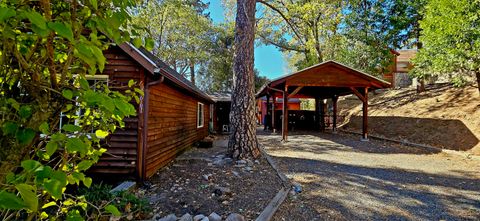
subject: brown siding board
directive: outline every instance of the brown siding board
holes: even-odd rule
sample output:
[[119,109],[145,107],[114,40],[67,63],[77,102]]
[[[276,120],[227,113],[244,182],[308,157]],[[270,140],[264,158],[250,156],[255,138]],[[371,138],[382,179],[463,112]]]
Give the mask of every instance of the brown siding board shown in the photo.
[[[105,147],[107,149],[107,153],[102,156],[99,161],[91,170],[92,172],[99,173],[112,173],[127,174],[135,176],[137,160],[138,136],[138,132],[139,120],[137,116],[124,119],[125,124],[125,128],[118,128],[115,133],[108,137]],[[132,79],[141,84],[143,77],[143,68],[139,65],[125,53],[118,48],[114,47],[103,52],[107,60],[107,63],[102,74],[106,74],[109,75],[110,86],[115,87],[125,86]],[[132,102],[138,111],[140,107],[134,102]]]
[[[148,177],[154,174],[156,170],[164,166],[174,159],[177,155],[185,150],[196,142],[208,135],[209,103],[200,101],[200,100],[166,83],[153,86],[150,90],[148,121],[149,126],[147,136],[146,173]],[[200,102],[204,104],[204,126],[201,128],[197,128],[197,103]]]
[[[108,153],[103,155],[100,161],[92,168],[91,172],[125,174],[139,176],[142,168],[141,164],[145,162],[146,178],[150,177],[160,168],[166,165],[187,148],[208,135],[209,109],[209,101],[207,102],[185,89],[181,88],[166,80],[162,83],[150,87],[148,97],[148,104],[147,122],[148,128],[146,140],[146,148],[145,159],[142,159],[141,149],[143,132],[143,104],[133,103],[137,110],[137,116],[130,118],[124,119],[125,127],[119,129],[107,138],[105,147]],[[154,81],[141,65],[116,46],[104,52],[107,62],[103,74],[108,74],[112,87],[126,86],[131,79],[138,81],[142,89],[145,83]],[[199,101],[204,104],[204,124],[203,128],[197,128],[197,105]]]

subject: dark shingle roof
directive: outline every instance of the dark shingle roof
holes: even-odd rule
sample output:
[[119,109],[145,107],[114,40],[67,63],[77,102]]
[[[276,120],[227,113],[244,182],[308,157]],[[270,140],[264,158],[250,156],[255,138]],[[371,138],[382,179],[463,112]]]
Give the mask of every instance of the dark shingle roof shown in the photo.
[[155,63],[157,67],[164,71],[162,73],[166,78],[175,83],[179,86],[205,99],[209,101],[213,101],[208,95],[197,87],[168,65],[160,59],[144,48],[139,48],[139,51]]

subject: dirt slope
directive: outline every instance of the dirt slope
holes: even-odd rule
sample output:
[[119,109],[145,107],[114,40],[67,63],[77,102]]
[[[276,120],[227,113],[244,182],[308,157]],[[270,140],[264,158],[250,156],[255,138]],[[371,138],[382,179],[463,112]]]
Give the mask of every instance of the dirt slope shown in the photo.
[[[442,85],[435,85],[427,87],[427,91],[418,95],[415,90],[410,88],[394,90],[387,90],[376,94],[370,93],[369,117],[369,133],[375,135],[448,149],[467,151],[480,156],[480,96],[476,87],[457,88],[444,84]],[[345,116],[345,121],[342,128],[347,130],[360,132],[362,123],[361,118],[361,103],[356,97],[350,96],[339,101],[339,114]]]

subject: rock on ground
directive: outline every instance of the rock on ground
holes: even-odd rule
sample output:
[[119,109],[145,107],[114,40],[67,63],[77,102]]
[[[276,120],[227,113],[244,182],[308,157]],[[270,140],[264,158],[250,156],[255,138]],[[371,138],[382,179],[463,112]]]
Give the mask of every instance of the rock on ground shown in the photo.
[[176,221],[177,219],[176,215],[174,214],[170,214],[164,217],[157,221]]
[[193,219],[194,221],[198,221],[202,220],[205,216],[203,214],[199,214],[193,217]]
[[221,221],[222,219],[222,217],[216,213],[214,212],[212,212],[208,217],[210,221]]
[[242,215],[235,213],[230,214],[227,218],[226,221],[245,221],[245,219]]
[[179,220],[180,221],[193,221],[193,220],[192,216],[188,213],[184,214]]

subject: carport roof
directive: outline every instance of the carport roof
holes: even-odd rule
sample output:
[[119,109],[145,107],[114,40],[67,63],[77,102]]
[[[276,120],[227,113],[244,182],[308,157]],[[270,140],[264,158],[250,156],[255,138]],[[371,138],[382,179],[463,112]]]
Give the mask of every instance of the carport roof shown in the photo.
[[390,87],[390,83],[335,61],[330,60],[307,68],[291,74],[289,74],[273,80],[263,86],[257,95],[258,98],[265,95],[272,91],[284,91],[287,87],[289,94],[300,94],[313,97],[328,97],[345,95],[354,93],[352,88],[360,88],[377,89]]

